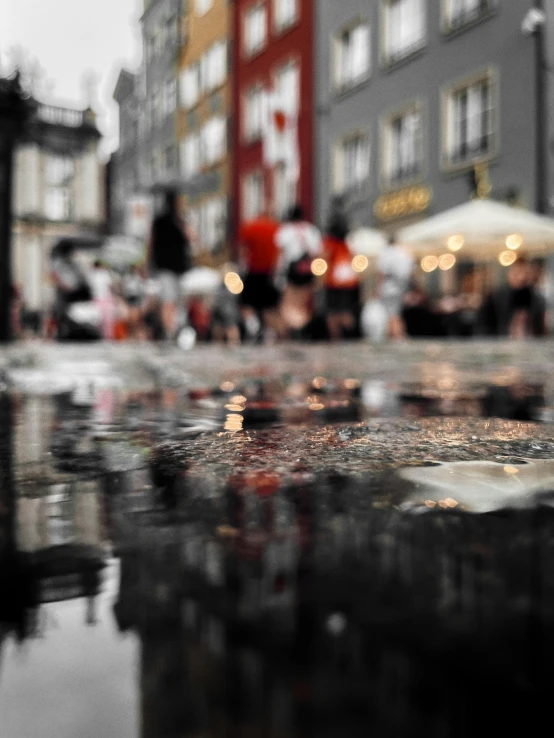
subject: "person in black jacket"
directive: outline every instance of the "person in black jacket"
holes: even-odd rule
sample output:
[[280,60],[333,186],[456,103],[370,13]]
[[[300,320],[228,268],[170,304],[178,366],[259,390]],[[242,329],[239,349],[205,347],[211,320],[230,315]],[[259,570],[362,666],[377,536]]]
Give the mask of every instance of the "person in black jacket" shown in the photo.
[[180,284],[182,275],[190,268],[190,244],[177,209],[177,194],[171,191],[166,193],[164,210],[153,222],[148,252],[148,265],[158,281],[159,296],[161,303],[161,316],[166,338],[174,338],[177,328],[177,308],[182,296]]

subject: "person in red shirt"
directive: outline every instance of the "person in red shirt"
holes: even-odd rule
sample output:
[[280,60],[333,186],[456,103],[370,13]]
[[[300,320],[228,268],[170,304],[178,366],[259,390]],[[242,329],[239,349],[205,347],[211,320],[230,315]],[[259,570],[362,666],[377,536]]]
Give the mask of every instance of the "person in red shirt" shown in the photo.
[[326,302],[327,326],[331,340],[337,340],[348,335],[352,335],[355,329],[360,300],[360,283],[359,278],[352,266],[353,256],[346,241],[349,230],[346,218],[339,214],[334,214],[331,219],[323,243],[324,258],[328,266],[324,279]]
[[281,296],[274,283],[274,277],[279,255],[279,251],[275,241],[275,236],[280,224],[268,214],[263,213],[252,220],[245,223],[239,231],[240,257],[241,265],[245,271],[244,288],[240,296],[241,311],[246,319],[254,313],[263,329],[272,328],[280,338],[283,334],[283,329],[278,310]]

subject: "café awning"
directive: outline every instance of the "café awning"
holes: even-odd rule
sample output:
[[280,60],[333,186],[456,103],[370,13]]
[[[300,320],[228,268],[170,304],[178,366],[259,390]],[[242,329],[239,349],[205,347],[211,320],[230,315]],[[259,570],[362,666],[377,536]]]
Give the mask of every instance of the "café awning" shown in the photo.
[[414,255],[419,256],[459,252],[460,257],[464,254],[473,259],[482,259],[497,258],[505,249],[532,255],[540,255],[554,252],[554,220],[527,210],[488,199],[476,199],[397,231],[397,241],[409,248]]

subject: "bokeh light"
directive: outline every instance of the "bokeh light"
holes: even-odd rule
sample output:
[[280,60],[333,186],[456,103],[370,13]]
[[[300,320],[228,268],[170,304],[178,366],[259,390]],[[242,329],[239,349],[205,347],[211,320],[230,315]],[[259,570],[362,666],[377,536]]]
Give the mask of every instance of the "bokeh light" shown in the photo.
[[464,240],[463,236],[459,235],[454,235],[448,238],[447,244],[448,248],[452,251],[457,251],[462,248],[464,244]]
[[438,261],[437,257],[433,255],[430,255],[423,258],[421,262],[421,267],[423,271],[428,273],[432,272],[437,269],[438,265]]
[[233,272],[228,272],[225,277],[224,282],[227,288],[231,293],[236,295],[241,293],[244,289],[244,285],[240,277],[237,273]]
[[444,254],[439,257],[438,264],[439,268],[444,271],[450,270],[456,263],[456,259],[453,254]]
[[506,245],[508,249],[513,250],[517,250],[523,243],[522,237],[518,234],[510,234],[506,239]]
[[369,265],[369,261],[367,257],[363,255],[356,255],[352,260],[352,267],[356,272],[360,273],[366,270]]
[[321,276],[325,274],[328,268],[327,262],[324,259],[318,258],[313,260],[311,265],[311,269],[312,273],[316,276]]
[[516,254],[512,251],[503,251],[498,258],[500,264],[505,267],[512,266],[510,265],[514,264],[517,258]]

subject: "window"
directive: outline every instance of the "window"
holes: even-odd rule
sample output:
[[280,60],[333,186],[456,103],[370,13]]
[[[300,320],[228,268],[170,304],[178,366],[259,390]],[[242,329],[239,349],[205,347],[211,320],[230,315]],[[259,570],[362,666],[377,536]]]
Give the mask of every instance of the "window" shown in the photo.
[[72,213],[72,189],[74,174],[74,163],[72,159],[68,157],[58,156],[48,156],[46,161],[45,172],[45,202],[44,204],[46,217],[51,220],[62,221],[69,220]]
[[494,0],[444,0],[445,4],[445,17],[447,30],[456,30],[480,18],[488,15],[494,8]]
[[291,179],[289,169],[285,163],[281,162],[275,166],[273,176],[273,206],[275,216],[280,219],[284,217],[289,210],[294,205],[295,195],[294,187],[291,186]]
[[184,108],[189,109],[195,106],[198,101],[200,93],[200,66],[198,63],[194,63],[185,68],[182,73],[180,83],[181,101]]
[[177,104],[177,87],[175,79],[171,79],[166,82],[165,89],[164,102],[165,114],[168,115],[172,114],[176,110]]
[[383,177],[387,184],[398,185],[421,174],[423,163],[423,140],[422,129],[423,125],[421,109],[417,105],[401,113],[391,116],[385,124],[383,134]]
[[169,47],[174,46],[177,41],[178,35],[178,21],[177,16],[172,16],[166,21],[166,25],[165,32],[166,42]]
[[300,71],[298,63],[290,62],[277,71],[275,77],[275,87],[282,107],[284,112],[290,115],[294,115],[298,112],[300,100]]
[[245,50],[247,54],[251,56],[259,51],[266,45],[267,33],[267,11],[265,5],[261,4],[253,7],[246,13],[244,25],[244,34]]
[[244,219],[247,220],[254,218],[262,212],[264,208],[264,197],[265,197],[263,176],[261,172],[257,171],[247,175],[244,181],[243,196],[243,211]]
[[197,16],[202,16],[206,14],[213,6],[214,0],[195,0],[195,8]]
[[392,63],[407,56],[424,45],[426,37],[425,0],[384,0],[385,61]]
[[156,49],[155,46],[155,40],[153,36],[148,36],[146,42],[146,60],[147,64],[154,58]]
[[227,44],[224,40],[212,45],[202,57],[200,69],[201,87],[203,91],[210,91],[222,85],[226,78],[227,74]]
[[159,56],[163,55],[165,48],[165,25],[161,25],[154,31],[154,43],[155,55]]
[[368,134],[360,133],[347,137],[335,149],[334,180],[336,194],[354,192],[362,190],[367,186],[369,179],[370,148]]
[[175,149],[173,145],[169,145],[165,150],[165,167],[166,171],[172,171],[174,168],[176,163],[175,158]]
[[482,78],[468,85],[455,88],[448,93],[446,103],[446,156],[448,164],[461,164],[466,163],[489,156],[493,153],[495,146],[496,119],[495,110],[495,93],[493,80],[491,75],[487,75]]
[[274,0],[274,26],[277,31],[281,31],[285,30],[291,26],[296,22],[298,15],[298,0]]
[[343,89],[351,86],[368,76],[370,69],[370,33],[369,26],[365,23],[361,23],[344,31],[334,41],[334,79],[336,88]]
[[227,217],[227,208],[225,198],[217,197],[208,200],[202,203],[199,209],[199,234],[203,247],[210,250],[213,250],[222,245],[226,235]]
[[200,172],[201,164],[201,151],[200,136],[197,132],[188,135],[181,143],[181,169],[182,173],[185,178],[191,178]]
[[226,132],[226,119],[222,117],[216,116],[206,122],[203,127],[201,133],[201,143],[202,159],[203,163],[209,165],[218,161],[224,156],[227,147]]
[[253,141],[259,139],[262,134],[262,129],[264,94],[263,86],[259,84],[250,89],[245,96],[244,107],[244,115],[243,124],[244,138],[248,141]]
[[164,94],[161,90],[153,94],[152,102],[153,118],[156,124],[158,124],[163,121],[165,109]]

